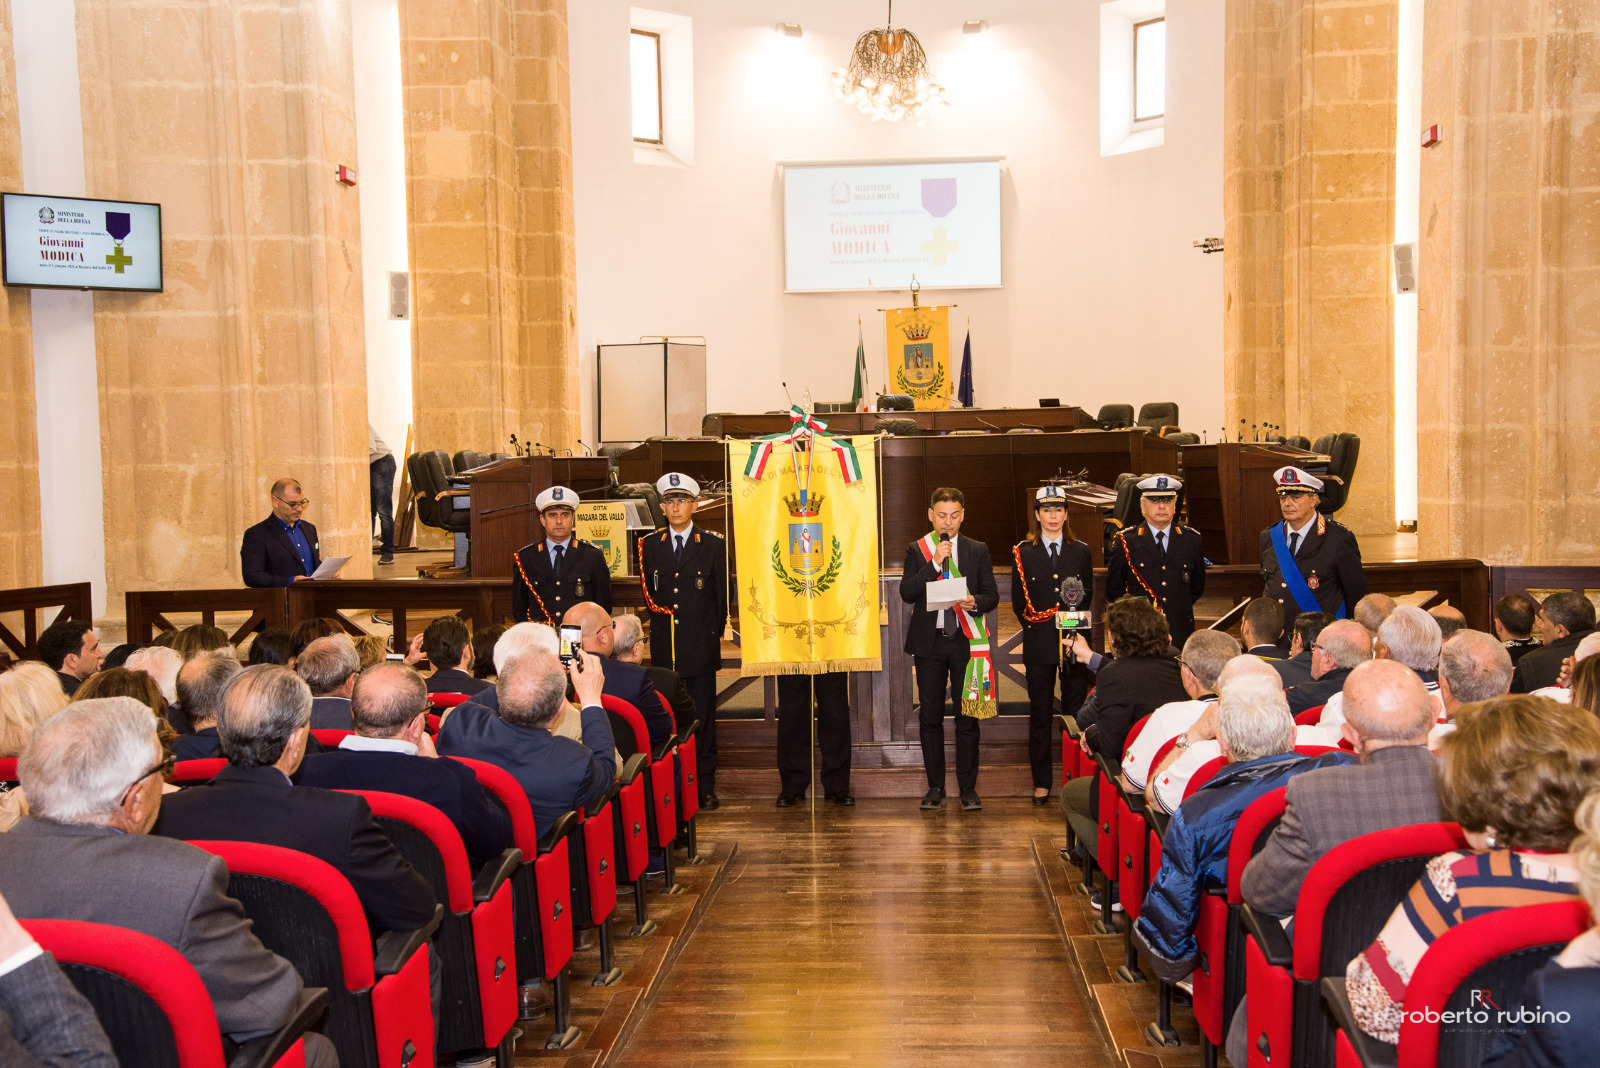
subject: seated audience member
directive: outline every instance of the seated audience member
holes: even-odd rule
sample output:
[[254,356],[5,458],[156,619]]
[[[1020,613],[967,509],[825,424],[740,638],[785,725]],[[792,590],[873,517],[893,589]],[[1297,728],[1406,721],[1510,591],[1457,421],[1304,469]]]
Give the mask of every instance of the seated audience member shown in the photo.
[[1226,664],[1240,655],[1240,643],[1226,632],[1204,629],[1195,631],[1185,642],[1180,663],[1182,684],[1190,700],[1170,702],[1152,712],[1141,733],[1124,751],[1121,768],[1124,789],[1143,792],[1149,784],[1155,755],[1166,742],[1182,735],[1215,704],[1217,680]]
[[461,617],[451,615],[437,618],[428,624],[422,635],[422,648],[434,668],[433,674],[426,679],[427,694],[444,693],[474,695],[491,688],[491,684],[471,677],[465,669],[471,666],[473,656],[470,631]]
[[[1443,704],[1438,700],[1439,689],[1436,674],[1441,646],[1440,629],[1436,619],[1414,606],[1400,605],[1394,610],[1380,627],[1375,650],[1375,657],[1395,660],[1416,672],[1435,701],[1436,718],[1443,718]],[[1343,724],[1342,695],[1334,694],[1327,698],[1319,725],[1336,730]]]
[[290,778],[300,766],[309,736],[312,699],[305,682],[285,667],[260,666],[244,670],[227,685],[217,723],[227,765],[209,782],[172,795],[163,806],[156,833],[175,839],[251,841],[302,851],[328,862],[349,880],[374,930],[415,930],[431,921],[436,905],[428,884],[398,853],[373,818],[368,802],[355,795],[295,785]]
[[1268,662],[1279,674],[1285,689],[1312,682],[1312,670],[1313,648],[1323,629],[1335,619],[1332,615],[1322,612],[1305,613],[1301,612],[1295,618],[1288,658]]
[[118,1061],[91,1005],[16,919],[4,899],[0,895],[0,1064],[22,1068],[71,1065],[77,1068],[117,1068]]
[[[1567,1024],[1549,1022],[1562,1018],[1556,1015],[1539,1024],[1511,1022],[1484,1063],[1484,1068],[1577,1068],[1594,1064],[1596,1048],[1600,1048],[1600,1017],[1593,1014],[1593,1007],[1600,1002],[1600,926],[1592,926],[1569,943],[1558,956],[1528,977],[1521,991],[1521,1004],[1550,1014],[1566,1014]],[[1600,918],[1600,794],[1592,794],[1579,806],[1575,821],[1580,834],[1571,848],[1580,892],[1596,918]]]
[[1322,630],[1312,647],[1311,672],[1312,681],[1287,690],[1286,695],[1292,715],[1296,715],[1319,706],[1325,706],[1329,699],[1340,692],[1347,677],[1354,668],[1372,658],[1372,639],[1361,625],[1351,620],[1335,620]]
[[1462,707],[1456,715],[1457,728],[1441,745],[1439,783],[1442,814],[1462,826],[1472,851],[1446,853],[1430,861],[1424,875],[1395,910],[1375,941],[1351,962],[1346,971],[1347,990],[1357,1023],[1367,1034],[1396,1044],[1407,983],[1426,950],[1440,934],[1466,919],[1503,908],[1568,899],[1577,895],[1577,874],[1569,848],[1576,831],[1575,812],[1587,794],[1600,786],[1600,722],[1590,713],[1538,697],[1513,695]]
[[[554,653],[531,649],[502,664],[496,685],[498,713],[460,715],[471,703],[459,706],[440,734],[437,745],[442,754],[483,760],[500,766],[515,776],[529,797],[537,828],[542,832],[564,813],[583,807],[603,795],[616,779],[615,746],[606,713],[600,703],[604,679],[599,658],[581,649],[567,671]],[[581,705],[582,743],[553,735],[548,727],[563,708],[569,675]]]
[[195,624],[177,631],[172,648],[185,660],[207,653],[221,653],[235,657],[236,652],[225,631],[215,626],[203,624]]
[[1600,716],[1600,657],[1587,657],[1578,663],[1572,673],[1571,697],[1570,704]]
[[73,695],[80,684],[101,669],[104,657],[100,647],[99,638],[88,621],[73,619],[55,621],[40,634],[37,644],[38,658],[56,672],[62,689],[69,697]]
[[1503,696],[1508,692],[1513,670],[1509,652],[1503,644],[1484,632],[1464,628],[1442,645],[1438,675],[1440,696],[1445,721],[1436,725],[1430,735],[1429,746],[1436,751],[1444,736],[1455,729],[1453,721],[1456,712],[1463,706]]
[[[667,699],[674,722],[674,729],[680,734],[697,721],[697,713],[690,695],[678,672],[666,667],[647,665],[645,669],[655,691]],[[642,623],[638,616],[631,613],[617,616],[614,621],[613,659],[642,666],[646,650]]]
[[142,672],[132,671],[126,668],[117,668],[98,673],[79,687],[73,696],[72,701],[124,696],[132,697],[151,709],[157,719],[159,736],[164,748],[170,751],[171,745],[177,735],[169,719],[167,702],[152,678]]
[[1225,884],[1228,851],[1234,826],[1242,813],[1253,801],[1302,773],[1351,761],[1350,755],[1340,751],[1307,758],[1293,752],[1295,727],[1274,672],[1272,678],[1249,678],[1223,684],[1217,706],[1218,740],[1229,763],[1178,808],[1162,840],[1162,865],[1148,893],[1133,933],[1158,978],[1172,983],[1183,979],[1195,968],[1199,952],[1194,936],[1206,883]]
[[1600,652],[1600,631],[1592,631],[1581,640],[1571,655],[1564,659],[1556,683],[1532,691],[1535,696],[1546,697],[1566,703],[1572,700],[1571,685],[1576,666],[1584,660],[1589,658]]
[[473,661],[471,672],[474,678],[489,681],[492,685],[496,672],[494,656],[496,644],[509,628],[504,624],[497,624],[492,626],[481,628],[473,634],[472,643]]
[[[40,662],[23,661],[0,675],[0,758],[19,757],[38,726],[68,704],[68,699],[53,671]],[[29,811],[25,791],[19,786],[0,793],[0,832],[7,831]]]
[[352,637],[357,652],[359,671],[364,671],[387,660],[387,640],[380,635],[365,634]]
[[113,648],[110,652],[106,654],[102,662],[102,670],[117,667],[125,666],[127,659],[140,649],[155,647],[151,645],[132,643],[124,643]]
[[[1071,650],[1074,657],[1096,674],[1094,696],[1080,708],[1076,718],[1082,730],[1080,745],[1089,755],[1100,753],[1120,763],[1128,733],[1138,720],[1163,705],[1189,699],[1182,680],[1181,667],[1173,655],[1165,616],[1144,599],[1125,597],[1111,604],[1105,614],[1106,637],[1112,656],[1095,655],[1081,635],[1074,635]],[[1095,837],[1090,811],[1095,776],[1080,776],[1062,787],[1059,802],[1080,840],[1093,854]]]
[[673,715],[661,702],[647,671],[642,665],[613,659],[615,630],[612,618],[606,609],[594,602],[583,602],[569,608],[563,618],[563,624],[582,626],[583,648],[597,656],[604,676],[604,693],[629,703],[640,712],[645,721],[651,746],[656,747],[674,734]]
[[1593,631],[1596,621],[1596,612],[1593,603],[1581,592],[1562,591],[1550,595],[1543,601],[1536,618],[1536,625],[1542,639],[1542,648],[1527,653],[1517,661],[1511,691],[1515,693],[1526,693],[1557,684],[1564,659],[1573,655],[1581,641]]
[[[236,1042],[270,1033],[287,1024],[301,998],[302,982],[288,962],[266,950],[256,938],[239,902],[227,895],[228,872],[222,859],[183,843],[147,834],[163,808],[162,773],[168,766],[156,736],[156,721],[150,709],[130,697],[80,701],[58,713],[39,728],[19,762],[19,774],[34,810],[9,833],[0,855],[0,889],[19,918],[87,921],[134,929],[169,944],[189,961],[208,991],[221,1031]],[[333,1045],[320,1035],[306,1035],[307,1064],[337,1065]]]
[[298,623],[290,633],[290,652],[288,666],[293,667],[296,659],[312,641],[322,638],[344,634],[344,630],[337,621],[326,617],[315,617]]
[[1279,646],[1283,635],[1283,607],[1276,599],[1267,597],[1256,597],[1247,604],[1240,622],[1240,644],[1244,652],[1265,659],[1277,660],[1283,658],[1284,650]]
[[287,666],[292,658],[289,632],[279,629],[268,628],[257,632],[250,645],[246,667],[264,664]]
[[177,689],[193,730],[192,734],[179,735],[172,741],[172,752],[176,760],[204,759],[222,756],[217,723],[224,693],[228,685],[242,669],[233,657],[220,654],[207,654],[193,658],[183,665],[177,678]]
[[1428,610],[1428,614],[1433,618],[1439,626],[1441,631],[1441,641],[1447,640],[1456,633],[1466,627],[1467,623],[1465,616],[1459,609],[1448,605],[1441,605]]
[[1380,627],[1397,606],[1397,602],[1390,596],[1378,593],[1370,593],[1358,600],[1351,613],[1351,617],[1367,631],[1371,639],[1376,639]]
[[158,646],[148,646],[137,650],[128,656],[123,664],[128,670],[144,672],[153,679],[169,706],[179,703],[176,688],[176,679],[185,659],[176,650]]
[[419,799],[443,812],[460,833],[470,861],[476,866],[501,854],[511,843],[511,818],[491,800],[468,767],[454,760],[440,759],[425,729],[429,695],[419,674],[407,665],[389,662],[360,674],[353,693],[352,706],[356,733],[343,739],[338,749],[309,757],[301,764],[300,785],[336,790],[371,790],[401,794]]
[[1493,627],[1495,636],[1503,642],[1514,665],[1527,653],[1540,647],[1540,642],[1532,635],[1540,605],[1527,595],[1520,593],[1510,593],[1501,597],[1495,604]]
[[295,659],[295,671],[308,685],[313,696],[310,726],[314,729],[353,729],[350,707],[350,698],[360,664],[353,643],[348,636],[341,634],[316,639],[306,646]]
[[176,637],[178,632],[175,628],[170,630],[160,631],[154,635],[150,644],[170,648],[174,648]]

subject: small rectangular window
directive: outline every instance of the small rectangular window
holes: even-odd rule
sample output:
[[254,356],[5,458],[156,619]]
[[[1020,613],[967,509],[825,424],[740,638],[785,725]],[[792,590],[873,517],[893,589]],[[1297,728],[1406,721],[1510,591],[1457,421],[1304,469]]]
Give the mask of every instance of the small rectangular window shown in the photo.
[[1143,122],[1164,117],[1166,47],[1164,18],[1157,18],[1134,24],[1134,59],[1133,66],[1134,122]]
[[633,141],[659,145],[663,142],[661,58],[660,34],[632,29],[630,39],[632,126]]

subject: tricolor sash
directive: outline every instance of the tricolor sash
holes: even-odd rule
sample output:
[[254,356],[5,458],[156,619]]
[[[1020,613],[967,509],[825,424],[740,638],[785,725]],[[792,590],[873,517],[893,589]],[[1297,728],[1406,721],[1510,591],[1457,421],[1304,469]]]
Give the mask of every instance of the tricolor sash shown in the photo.
[[[967,639],[971,656],[963,679],[961,709],[962,713],[976,719],[984,719],[996,716],[998,712],[997,679],[984,617],[961,609],[945,609],[955,613],[962,631]],[[931,532],[917,543],[925,559],[931,563],[939,543],[936,533]],[[962,577],[953,553],[948,562],[950,574],[954,577]]]

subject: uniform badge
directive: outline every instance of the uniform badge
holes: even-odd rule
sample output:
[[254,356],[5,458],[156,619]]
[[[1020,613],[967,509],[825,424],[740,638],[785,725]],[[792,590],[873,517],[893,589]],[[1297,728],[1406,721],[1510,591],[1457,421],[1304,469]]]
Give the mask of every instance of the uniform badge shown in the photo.
[[585,596],[585,588],[583,580],[580,578],[575,581],[575,596],[581,599]]
[[704,581],[703,577],[697,576],[696,581],[696,590],[704,590]]
[[1319,580],[1314,574],[1307,580],[1307,584],[1310,589],[1315,590],[1319,588]]

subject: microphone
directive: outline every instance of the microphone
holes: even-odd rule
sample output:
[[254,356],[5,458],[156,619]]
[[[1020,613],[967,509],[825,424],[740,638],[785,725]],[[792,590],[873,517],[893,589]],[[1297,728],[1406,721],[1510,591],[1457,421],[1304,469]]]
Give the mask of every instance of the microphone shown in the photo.
[[1075,610],[1077,605],[1082,601],[1085,592],[1081,579],[1076,576],[1070,576],[1062,582],[1059,592],[1061,603],[1070,610]]
[[522,446],[514,432],[509,436],[509,441],[513,449],[515,454],[519,456],[524,455],[524,451]]
[[[950,572],[949,557],[947,557],[943,563],[943,578],[950,578]],[[941,533],[939,537],[940,542],[949,542],[949,534]]]

